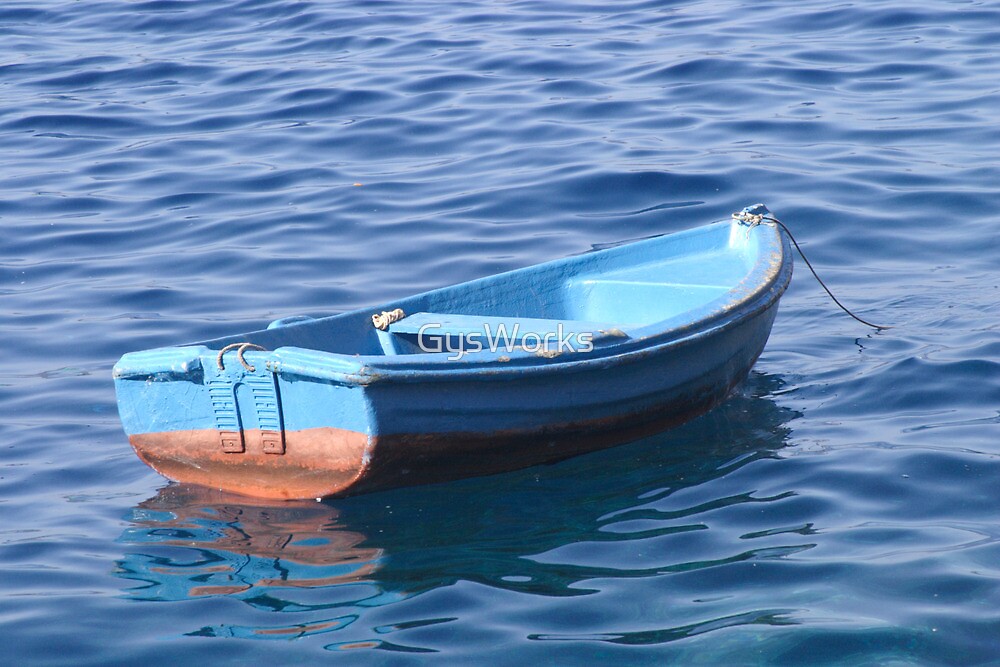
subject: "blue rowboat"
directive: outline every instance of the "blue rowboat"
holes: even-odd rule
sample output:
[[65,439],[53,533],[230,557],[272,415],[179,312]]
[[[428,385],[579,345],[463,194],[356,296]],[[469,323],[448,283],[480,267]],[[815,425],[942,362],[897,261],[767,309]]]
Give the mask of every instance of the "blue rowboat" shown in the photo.
[[193,344],[124,354],[114,369],[120,417],[139,458],[168,478],[260,497],[313,498],[508,471],[624,442],[682,423],[720,403],[747,374],[763,349],[793,269],[788,238],[777,226],[756,220],[728,221],[512,271],[420,294],[376,307],[323,318],[286,318],[260,330]]

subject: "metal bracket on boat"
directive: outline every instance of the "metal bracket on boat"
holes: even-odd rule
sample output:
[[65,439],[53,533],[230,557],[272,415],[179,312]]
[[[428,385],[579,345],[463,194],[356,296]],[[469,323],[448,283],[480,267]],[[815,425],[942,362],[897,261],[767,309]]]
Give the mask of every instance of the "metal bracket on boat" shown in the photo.
[[[226,453],[244,453],[247,449],[247,435],[241,410],[251,409],[255,415],[260,436],[260,450],[266,454],[283,455],[285,451],[284,428],[277,376],[268,363],[265,371],[258,373],[257,368],[244,359],[243,354],[248,350],[267,351],[263,347],[250,343],[235,343],[224,347],[217,355],[216,369],[206,369],[206,380],[220,442],[221,450]],[[224,354],[237,348],[237,356],[242,368],[226,368],[223,362]],[[238,389],[242,386],[249,389],[249,395],[244,393],[242,403]]]
[[247,363],[243,355],[248,350],[253,350],[266,351],[266,348],[252,343],[233,343],[222,348],[219,352],[216,359],[217,366],[219,370],[225,370],[223,362],[223,358],[226,353],[237,348],[237,359],[240,363],[247,371],[252,373],[256,370],[253,366]]

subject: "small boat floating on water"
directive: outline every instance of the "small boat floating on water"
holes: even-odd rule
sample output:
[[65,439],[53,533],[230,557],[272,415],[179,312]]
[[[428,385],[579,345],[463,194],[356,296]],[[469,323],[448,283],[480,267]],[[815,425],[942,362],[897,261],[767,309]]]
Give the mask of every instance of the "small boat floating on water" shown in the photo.
[[619,444],[680,424],[717,406],[746,376],[766,344],[781,296],[792,275],[790,244],[780,228],[752,216],[767,209],[748,206],[742,220],[727,221],[504,273],[420,294],[377,307],[317,319],[298,317],[276,320],[265,329],[197,343],[125,354],[113,369],[120,415],[130,442],[141,459],[167,478],[270,499],[316,498],[507,471]]

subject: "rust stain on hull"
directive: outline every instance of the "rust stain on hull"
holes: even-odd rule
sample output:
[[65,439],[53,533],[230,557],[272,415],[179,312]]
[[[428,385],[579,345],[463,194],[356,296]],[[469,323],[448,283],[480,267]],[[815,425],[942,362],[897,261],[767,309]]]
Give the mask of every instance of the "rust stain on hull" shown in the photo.
[[365,470],[368,436],[354,431],[326,427],[285,432],[286,453],[280,456],[266,453],[261,445],[263,441],[259,431],[245,431],[246,451],[241,453],[228,453],[221,450],[218,430],[204,429],[131,435],[129,440],[139,457],[159,473],[173,480],[192,483],[251,496],[278,499],[298,499],[328,496],[349,488]]
[[676,401],[640,412],[603,418],[552,424],[537,429],[490,432],[430,433],[385,435],[371,438],[362,433],[334,428],[320,428],[285,432],[286,453],[279,457],[263,452],[259,433],[246,432],[247,452],[236,454],[222,452],[217,431],[209,429],[134,435],[129,439],[141,459],[169,479],[256,497],[293,500],[360,493],[401,486],[426,484],[515,470],[629,442],[676,426],[710,410],[727,396],[731,386],[722,391],[706,392],[685,401],[679,409]]

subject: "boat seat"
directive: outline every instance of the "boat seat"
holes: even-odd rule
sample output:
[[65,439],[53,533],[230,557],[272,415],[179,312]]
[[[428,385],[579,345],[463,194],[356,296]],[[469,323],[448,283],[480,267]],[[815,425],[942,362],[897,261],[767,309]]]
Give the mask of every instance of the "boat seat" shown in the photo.
[[[402,338],[418,352],[476,351],[481,343],[483,350],[512,348],[518,345],[527,349],[566,351],[570,349],[578,350],[590,343],[597,345],[628,339],[628,335],[615,326],[603,323],[521,317],[502,317],[419,312],[415,313],[389,325],[388,331],[394,338]],[[401,351],[392,340],[383,339],[383,348],[387,343],[393,348],[385,353],[397,353]]]

